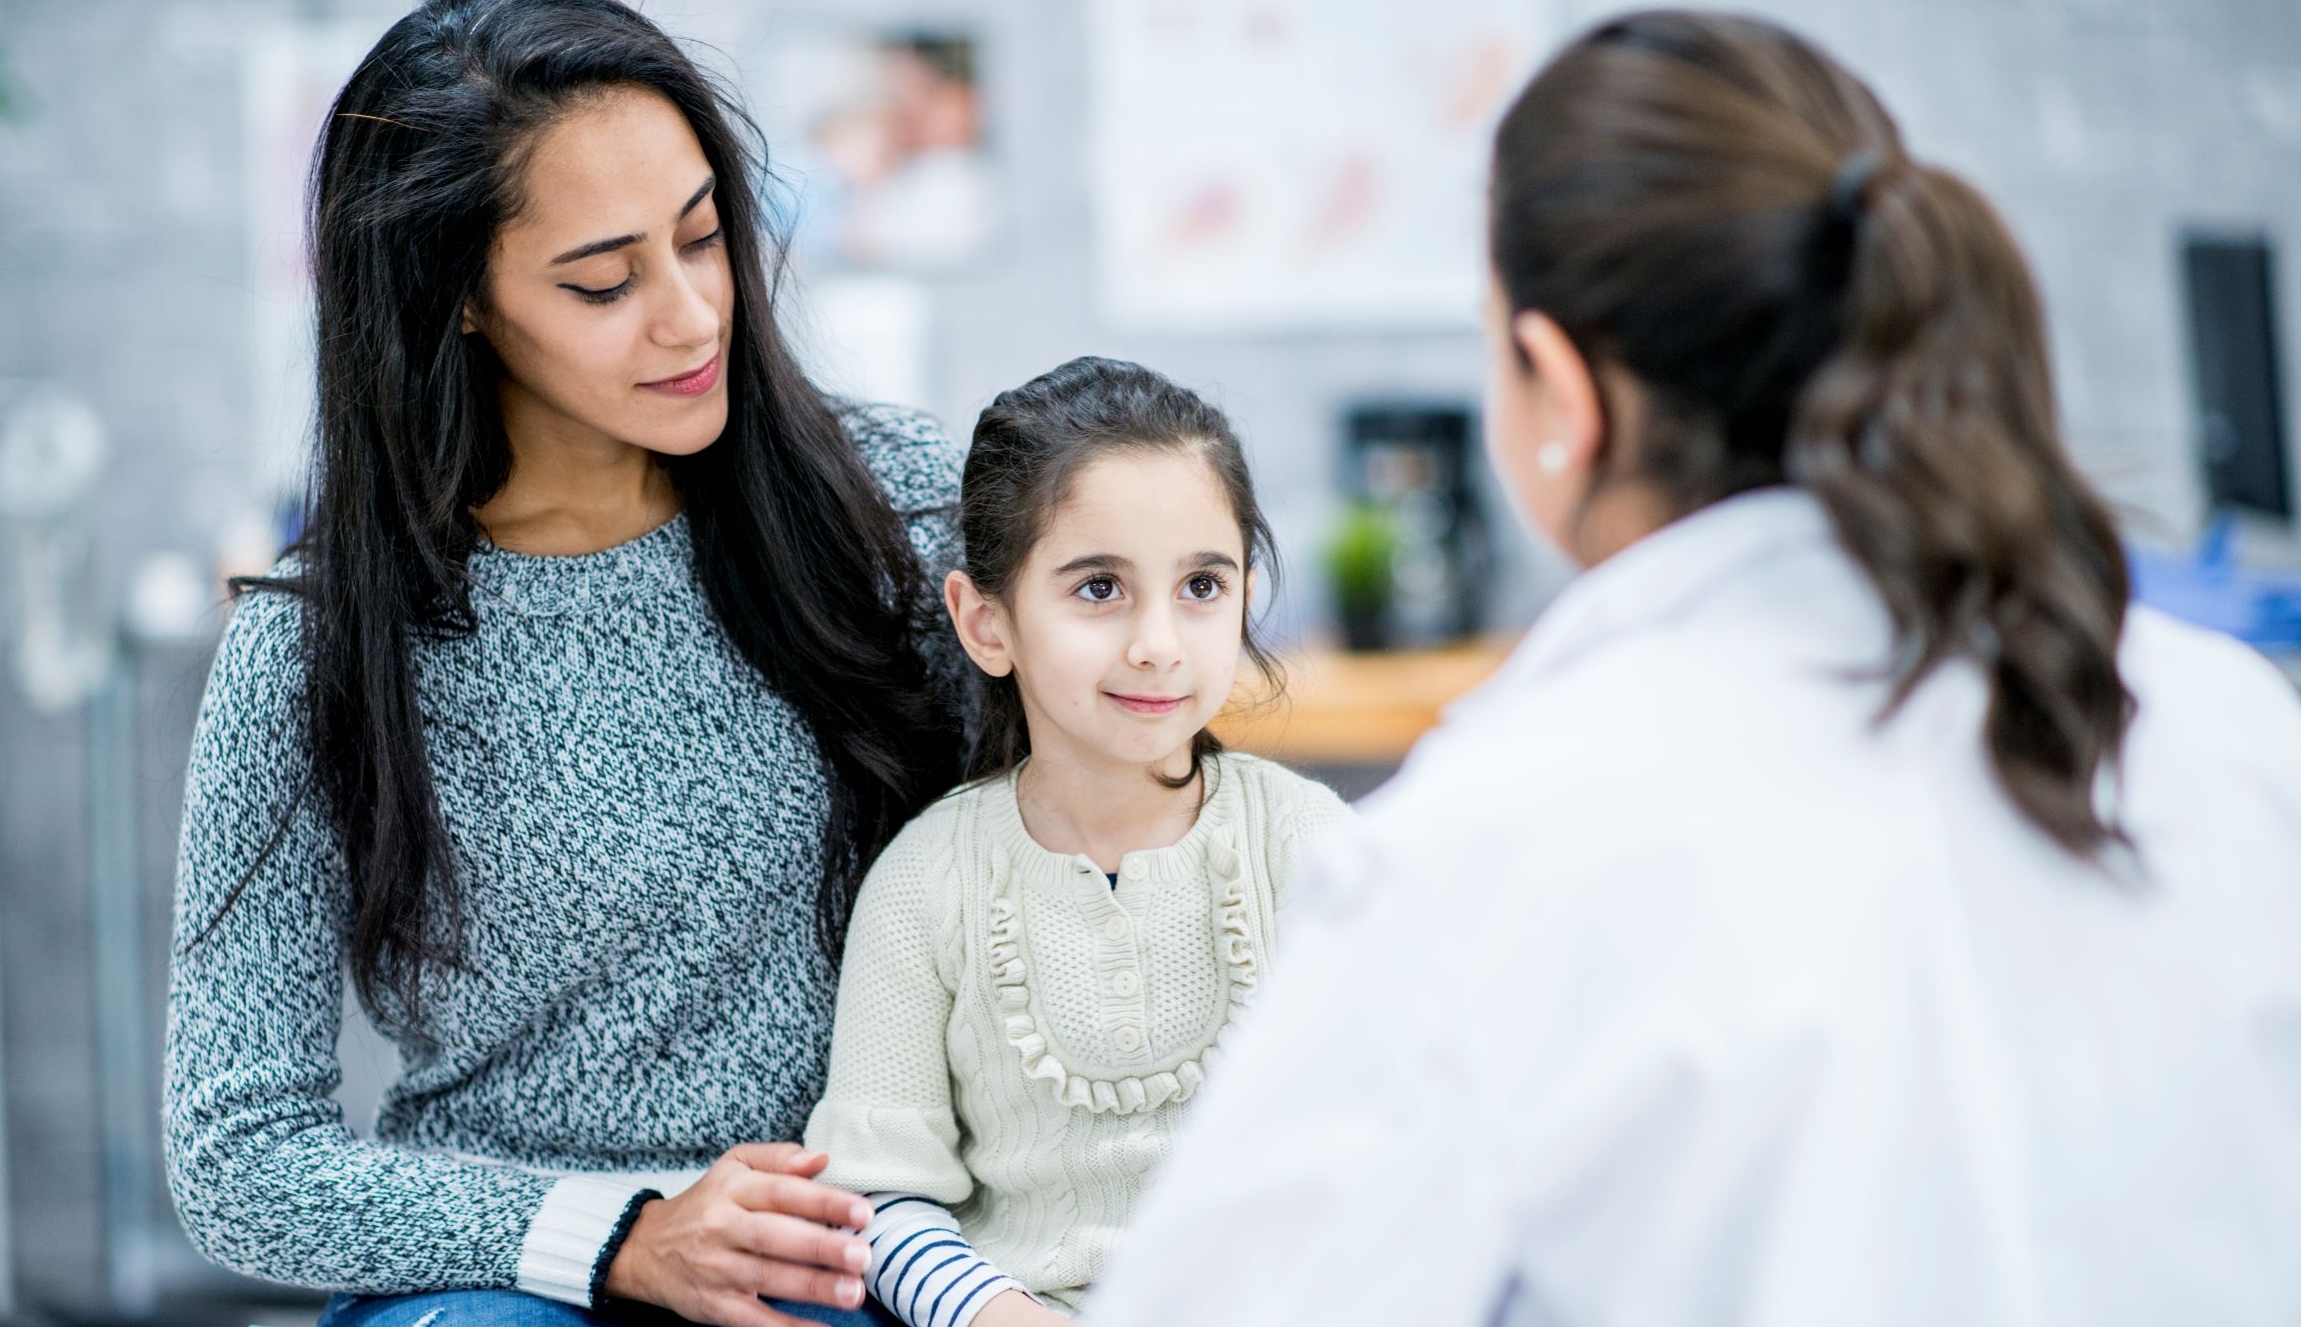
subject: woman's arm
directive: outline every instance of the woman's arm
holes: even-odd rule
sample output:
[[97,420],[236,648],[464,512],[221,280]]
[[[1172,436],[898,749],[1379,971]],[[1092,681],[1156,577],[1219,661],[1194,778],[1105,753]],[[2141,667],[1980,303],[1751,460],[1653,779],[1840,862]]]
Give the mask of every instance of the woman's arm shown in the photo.
[[336,1055],[348,906],[342,861],[318,801],[299,721],[301,678],[295,604],[277,591],[255,591],[242,603],[226,633],[196,729],[184,812],[168,1022],[165,1127],[170,1186],[187,1231],[203,1254],[238,1271],[300,1286],[376,1293],[511,1286],[518,1282],[523,1243],[554,1182],[548,1177],[359,1142],[350,1134],[331,1095],[341,1080]]
[[789,1323],[757,1302],[756,1293],[823,1303],[859,1303],[865,1245],[852,1234],[868,1221],[868,1204],[807,1180],[821,1166],[787,1143],[739,1146],[678,1199],[651,1203],[652,1192],[611,1176],[553,1177],[355,1140],[331,1095],[341,1078],[335,1057],[349,904],[341,855],[306,777],[295,604],[274,592],[258,591],[243,603],[225,636],[195,736],[182,841],[168,1039],[165,1121],[171,1189],[193,1243],[211,1259],[254,1276],[312,1288],[379,1293],[510,1287],[588,1306],[617,1271],[616,1292],[681,1309],[690,1320],[740,1324]]

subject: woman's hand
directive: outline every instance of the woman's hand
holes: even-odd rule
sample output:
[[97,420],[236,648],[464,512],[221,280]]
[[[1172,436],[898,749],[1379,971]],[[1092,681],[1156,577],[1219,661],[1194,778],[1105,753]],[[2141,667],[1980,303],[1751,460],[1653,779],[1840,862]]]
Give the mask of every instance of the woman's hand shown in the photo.
[[675,1197],[646,1203],[609,1267],[604,1288],[608,1296],[645,1302],[670,1310],[691,1322],[721,1327],[805,1327],[761,1302],[760,1296],[851,1309],[862,1304],[869,1245],[857,1235],[871,1220],[871,1205],[855,1195],[812,1182],[828,1159],[788,1143],[740,1145],[727,1152],[692,1186]]
[[1069,1327],[1071,1319],[1043,1305],[1030,1295],[1018,1289],[1009,1289],[996,1296],[981,1309],[973,1321],[972,1327],[1063,1327]]

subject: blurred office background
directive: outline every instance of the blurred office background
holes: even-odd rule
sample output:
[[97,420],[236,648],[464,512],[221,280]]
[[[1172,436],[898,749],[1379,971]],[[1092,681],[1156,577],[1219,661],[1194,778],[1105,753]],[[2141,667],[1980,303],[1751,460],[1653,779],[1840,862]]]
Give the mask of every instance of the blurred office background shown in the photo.
[[[645,7],[741,85],[770,141],[796,241],[784,316],[823,379],[843,391],[923,405],[962,434],[991,395],[1080,352],[1135,357],[1214,394],[1246,435],[1290,573],[1273,621],[1338,730],[1296,714],[1257,738],[1362,785],[1561,583],[1565,569],[1517,532],[1475,457],[1480,170],[1490,122],[1548,48],[1613,6],[1568,0],[650,0]],[[309,399],[297,209],[313,130],[350,64],[407,5],[393,0],[0,0],[0,1314],[181,1322],[254,1289],[201,1265],[175,1229],[157,1163],[158,1054],[181,768],[229,573],[262,569],[291,525]],[[2280,582],[2301,560],[2292,526],[2290,406],[2275,395],[2301,365],[2301,4],[2274,0],[1760,0],[1874,81],[1920,154],[1964,172],[1999,203],[2027,248],[2049,302],[2068,439],[2171,588],[2277,647]],[[347,1103],[360,1128],[391,1054],[356,1027],[346,1038]],[[2197,542],[2229,514],[2227,553],[2237,572],[2197,571]],[[2231,609],[2230,579],[2261,592]]]

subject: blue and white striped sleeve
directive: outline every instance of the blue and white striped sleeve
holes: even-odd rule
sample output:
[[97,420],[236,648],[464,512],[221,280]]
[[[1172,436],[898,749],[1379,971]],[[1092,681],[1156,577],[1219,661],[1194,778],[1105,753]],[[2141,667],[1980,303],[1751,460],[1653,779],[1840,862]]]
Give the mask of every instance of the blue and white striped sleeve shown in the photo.
[[866,1278],[874,1298],[909,1327],[964,1327],[993,1299],[1006,1290],[1023,1288],[972,1249],[952,1214],[929,1199],[909,1194],[875,1193],[867,1196],[876,1212],[864,1235],[873,1250]]

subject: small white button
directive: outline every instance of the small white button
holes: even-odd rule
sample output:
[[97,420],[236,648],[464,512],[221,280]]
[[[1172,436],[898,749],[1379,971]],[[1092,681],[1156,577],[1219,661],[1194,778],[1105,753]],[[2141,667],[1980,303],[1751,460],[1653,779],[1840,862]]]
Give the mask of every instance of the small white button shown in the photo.
[[1105,922],[1104,931],[1106,937],[1114,941],[1126,938],[1130,924],[1124,915],[1114,915]]
[[1122,997],[1130,997],[1136,994],[1140,988],[1140,981],[1136,973],[1129,971],[1122,971],[1113,978],[1112,989],[1115,994]]
[[1139,1031],[1132,1027],[1122,1027],[1113,1035],[1113,1043],[1120,1052],[1131,1053],[1139,1049],[1142,1043],[1142,1037]]
[[1141,880],[1148,874],[1148,865],[1141,857],[1135,857],[1127,860],[1124,865],[1123,870],[1126,877],[1131,880]]

